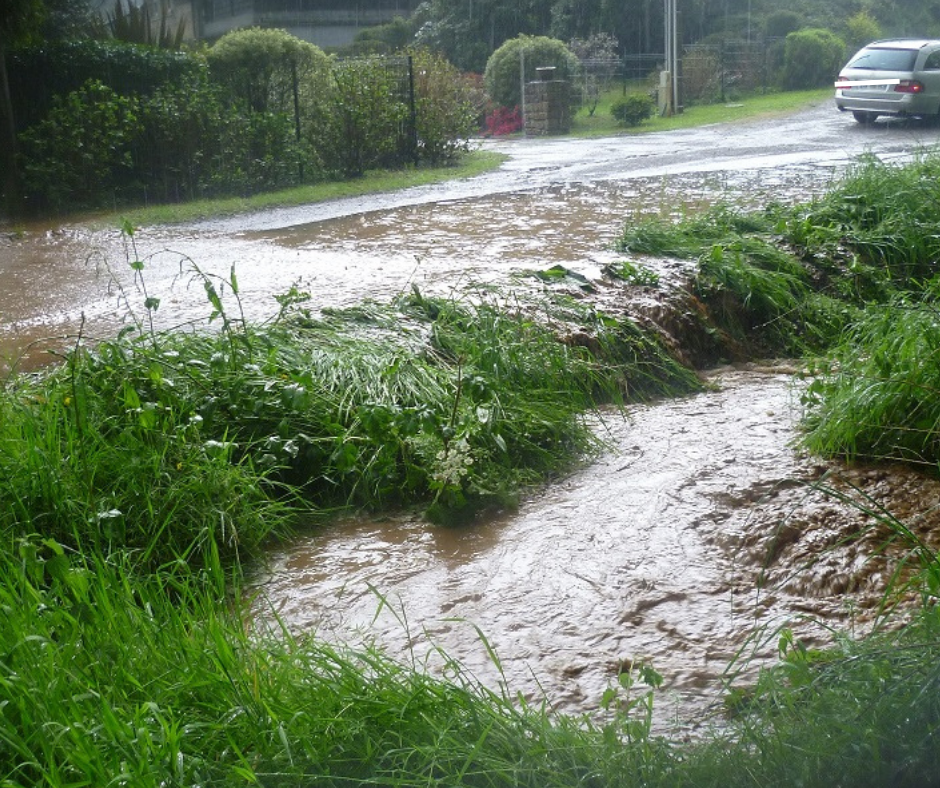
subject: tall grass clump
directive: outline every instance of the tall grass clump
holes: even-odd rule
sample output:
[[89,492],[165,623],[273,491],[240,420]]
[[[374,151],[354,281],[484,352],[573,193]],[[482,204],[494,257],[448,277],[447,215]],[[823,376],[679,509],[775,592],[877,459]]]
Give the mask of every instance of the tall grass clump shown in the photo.
[[852,327],[824,361],[825,366],[803,396],[808,409],[804,422],[806,446],[819,453],[857,458],[904,461],[935,469],[940,460],[940,306],[937,302],[938,285],[935,281],[922,302],[900,295],[887,305],[870,307]]
[[128,784],[143,788],[165,786],[423,785],[548,786],[632,784],[631,775],[664,759],[665,749],[651,744],[629,750],[576,720],[552,719],[546,712],[482,688],[451,663],[452,681],[439,681],[372,651],[353,652],[275,632],[250,630],[236,601],[223,606],[211,589],[159,573],[145,578],[118,560],[73,553],[51,540],[6,540],[0,552],[0,779],[7,787]]
[[[76,349],[67,364],[40,378],[21,377],[7,382],[0,393],[0,534],[37,534],[86,551],[129,551],[149,569],[180,560],[198,565],[215,550],[231,561],[241,549],[250,555],[270,533],[285,530],[288,510],[264,489],[265,472],[247,455],[237,455],[235,443],[216,439],[201,429],[198,415],[177,397],[159,349],[141,349],[140,358],[120,343],[106,343],[94,353]],[[140,382],[147,377],[146,391]]]
[[936,207],[940,198],[940,156],[935,152],[923,152],[912,161],[901,164],[884,163],[872,154],[861,157],[845,176],[822,197],[807,205],[796,207],[781,226],[783,240],[813,259],[822,270],[828,270],[832,276],[856,285],[856,294],[864,300],[885,300],[893,288],[908,289],[917,282],[929,279],[936,273],[936,262],[940,257],[940,237]]
[[854,642],[847,640],[828,652],[810,652],[785,631],[780,636],[781,662],[765,672],[747,694],[736,696],[729,728],[685,752],[681,785],[708,786],[805,786],[809,788],[877,786],[936,786],[940,763],[940,627],[935,608],[927,610],[910,625],[897,632]]
[[[237,306],[238,288],[234,273],[224,286],[199,272],[219,332],[152,331],[153,299],[131,332],[90,349],[80,342],[61,365],[40,377],[8,380],[0,400],[0,528],[19,534],[37,533],[80,549],[133,551],[151,567],[184,558],[198,564],[211,544],[231,558],[239,549],[251,553],[270,535],[284,532],[297,509],[377,508],[419,504],[438,522],[461,520],[488,506],[510,506],[521,487],[546,479],[599,446],[583,415],[595,406],[693,390],[699,381],[672,359],[655,339],[632,323],[606,318],[590,310],[567,316],[594,331],[592,342],[576,342],[561,334],[559,308],[528,309],[484,299],[429,299],[416,291],[389,304],[370,304],[313,318],[303,309],[304,293],[284,294],[281,314],[265,325],[246,325]],[[230,311],[219,294],[226,290],[236,297]]]
[[677,223],[654,219],[625,227],[615,246],[621,251],[642,254],[662,255],[695,260],[699,264],[689,288],[706,310],[711,328],[725,334],[725,344],[736,356],[775,353],[799,354],[822,348],[839,333],[846,323],[849,311],[826,294],[815,291],[811,270],[802,259],[782,242],[778,233],[779,220],[774,211],[742,213],[724,205],[719,205]]

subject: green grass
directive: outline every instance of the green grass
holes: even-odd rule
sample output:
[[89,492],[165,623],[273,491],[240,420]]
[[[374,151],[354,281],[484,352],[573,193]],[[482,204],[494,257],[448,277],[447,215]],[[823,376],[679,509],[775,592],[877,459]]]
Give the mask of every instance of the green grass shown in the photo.
[[[250,615],[232,594],[228,605],[219,604],[218,590],[190,580],[137,575],[116,558],[72,553],[47,540],[28,539],[0,548],[0,710],[0,783],[6,787],[128,784],[140,788],[164,786],[346,786],[357,785],[416,786],[432,784],[496,786],[607,786],[630,780],[631,764],[644,756],[644,750],[627,751],[573,720],[553,720],[543,712],[482,688],[461,674],[449,682],[437,681],[372,651],[353,652],[245,625]],[[220,581],[218,566],[208,572]]]
[[352,180],[328,182],[257,194],[249,197],[235,197],[200,200],[183,203],[133,207],[97,215],[84,220],[96,227],[112,227],[126,220],[135,226],[145,226],[191,222],[199,220],[275,208],[317,203],[332,200],[386,192],[475,176],[498,168],[507,157],[493,152],[475,150],[465,155],[457,165],[400,170],[367,172],[363,177]]
[[[490,506],[510,507],[521,490],[567,468],[599,447],[583,416],[599,404],[631,402],[697,390],[697,376],[674,361],[657,339],[628,320],[612,318],[576,301],[479,290],[454,299],[428,298],[416,291],[387,304],[369,303],[313,318],[304,308],[305,293],[291,292],[280,299],[285,310],[269,325],[247,326],[239,316],[235,276],[225,287],[235,300],[231,312],[207,279],[209,305],[224,325],[219,332],[154,334],[143,324],[118,339],[75,350],[58,366],[39,377],[13,377],[0,395],[0,532],[37,533],[73,547],[128,550],[149,569],[183,558],[198,565],[211,548],[229,559],[242,550],[251,555],[269,535],[284,533],[291,512],[420,505],[437,522],[459,522]],[[582,342],[562,341],[577,333]]]
[[602,96],[592,117],[585,108],[578,111],[572,125],[572,135],[577,136],[602,136],[675,130],[709,125],[734,123],[749,120],[771,119],[785,116],[832,99],[832,89],[804,91],[771,92],[749,95],[722,104],[695,105],[684,108],[682,112],[666,117],[656,115],[635,128],[626,128],[615,121],[610,112],[612,104],[623,95],[622,88],[614,88]]

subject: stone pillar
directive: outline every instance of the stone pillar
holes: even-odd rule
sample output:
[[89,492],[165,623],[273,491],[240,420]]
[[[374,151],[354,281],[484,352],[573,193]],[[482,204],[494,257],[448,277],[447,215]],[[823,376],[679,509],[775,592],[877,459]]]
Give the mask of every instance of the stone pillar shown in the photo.
[[555,134],[564,134],[570,132],[571,121],[570,104],[570,85],[567,81],[554,79],[555,67],[536,68],[539,79],[525,85],[525,134],[532,136],[543,136]]

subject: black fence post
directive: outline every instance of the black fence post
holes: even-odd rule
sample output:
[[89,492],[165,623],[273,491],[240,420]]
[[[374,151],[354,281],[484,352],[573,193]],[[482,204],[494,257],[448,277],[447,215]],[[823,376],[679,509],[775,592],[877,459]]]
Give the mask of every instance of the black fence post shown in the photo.
[[301,130],[300,108],[299,95],[299,85],[296,61],[292,59],[291,63],[292,77],[292,83],[295,123],[295,138],[298,145],[298,183],[303,185],[304,179],[304,164],[303,157],[300,151],[302,135]]
[[409,138],[411,153],[415,167],[419,162],[417,123],[417,114],[415,92],[414,67],[414,60],[412,55],[409,55],[407,60],[408,66],[409,88],[409,99],[410,121]]

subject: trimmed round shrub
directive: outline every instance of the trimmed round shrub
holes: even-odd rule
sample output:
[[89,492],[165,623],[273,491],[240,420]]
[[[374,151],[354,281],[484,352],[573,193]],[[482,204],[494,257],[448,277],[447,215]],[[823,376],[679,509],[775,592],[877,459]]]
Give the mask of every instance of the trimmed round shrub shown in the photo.
[[647,94],[635,93],[623,97],[614,102],[611,108],[611,114],[622,125],[633,127],[637,126],[652,116],[654,109],[654,102]]
[[330,60],[319,47],[304,41],[282,30],[272,29],[250,28],[230,32],[221,37],[207,52],[211,78],[229,91],[233,99],[244,101],[253,112],[294,112],[294,80],[296,76],[303,103],[309,103],[325,93],[329,84]]
[[812,28],[789,33],[785,40],[783,85],[785,89],[795,90],[821,87],[832,84],[845,58],[845,43],[829,30]]
[[535,80],[537,68],[555,66],[557,79],[570,80],[576,76],[578,69],[578,58],[562,41],[544,36],[521,35],[504,43],[489,57],[484,74],[485,87],[493,103],[502,107],[516,107],[522,103],[520,64],[524,61],[526,82]]

